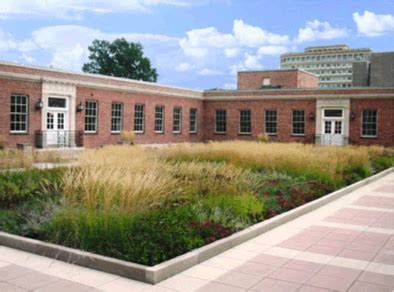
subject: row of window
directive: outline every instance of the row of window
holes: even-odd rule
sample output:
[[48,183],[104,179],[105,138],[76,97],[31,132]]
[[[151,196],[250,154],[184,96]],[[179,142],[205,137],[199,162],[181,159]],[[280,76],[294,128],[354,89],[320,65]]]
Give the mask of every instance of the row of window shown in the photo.
[[[10,102],[10,128],[11,132],[20,133],[27,132],[28,126],[28,96],[12,95]],[[377,137],[377,110],[367,109],[362,111],[361,126],[361,135],[367,137]],[[86,101],[85,106],[85,132],[92,133],[97,132],[98,126],[98,105],[97,101]],[[121,132],[123,125],[123,103],[112,103],[111,110],[111,132]],[[304,135],[306,119],[305,111],[301,109],[292,110],[292,135]],[[264,120],[265,132],[269,134],[277,134],[278,126],[278,114],[276,109],[272,109],[264,111]],[[252,115],[250,109],[244,109],[239,111],[239,122],[238,129],[240,134],[250,134],[252,127]],[[141,104],[135,104],[134,111],[134,131],[138,133],[144,132],[145,122],[145,105]],[[227,131],[227,111],[222,109],[215,110],[215,119],[214,132],[220,134],[225,134]],[[155,105],[154,124],[154,131],[157,133],[164,133],[165,110],[163,105]],[[182,108],[177,106],[173,108],[173,125],[172,129],[174,133],[180,133],[182,129]],[[196,108],[191,108],[189,114],[189,133],[197,133],[198,117],[198,112]],[[48,125],[50,125],[51,121],[49,116]]]
[[[98,105],[97,101],[86,101],[85,106],[85,132],[90,133],[96,133],[98,128]],[[123,103],[112,103],[111,108],[111,132],[118,133],[122,131],[123,127]],[[143,133],[145,129],[145,104],[135,104],[134,109],[134,132],[139,133]],[[154,124],[154,131],[157,133],[163,133],[164,131],[165,111],[164,106],[158,105],[155,107]],[[173,126],[172,131],[175,133],[180,133],[182,129],[182,108],[177,106],[173,108]],[[197,133],[198,117],[196,108],[191,108],[189,114],[189,133]]]
[[[305,110],[292,110],[292,135],[305,135]],[[238,132],[241,134],[250,134],[252,128],[251,109],[239,110],[239,117]],[[265,123],[265,132],[273,135],[277,134],[277,127],[278,121],[277,110],[266,110],[264,115]],[[218,134],[225,134],[227,131],[227,111],[219,109],[215,111],[215,127],[214,131]]]
[[281,66],[282,69],[305,69],[324,68],[328,68],[343,67],[352,68],[352,63],[324,63],[322,64],[305,64],[293,65]]
[[[361,135],[365,137],[377,137],[377,111],[369,109],[362,111]],[[304,110],[292,110],[292,135],[305,135],[305,128],[306,118]],[[277,134],[278,126],[278,117],[277,110],[273,109],[264,111],[264,127],[265,133],[273,135]],[[245,110],[239,110],[238,131],[241,134],[251,134],[252,125],[251,110],[247,109]],[[226,134],[227,130],[227,111],[225,110],[219,109],[215,111],[215,126],[214,131],[218,134]]]
[[343,81],[352,80],[352,76],[340,76],[332,77],[322,76],[324,77],[320,77],[320,81]]
[[350,83],[332,83],[330,84],[320,83],[320,88],[348,88],[352,87],[352,84]]
[[357,53],[355,54],[351,54],[331,55],[311,56],[303,57],[294,57],[282,58],[282,62],[284,63],[293,62],[314,62],[322,60],[350,60],[354,59],[355,60],[370,59],[370,55],[361,53]]

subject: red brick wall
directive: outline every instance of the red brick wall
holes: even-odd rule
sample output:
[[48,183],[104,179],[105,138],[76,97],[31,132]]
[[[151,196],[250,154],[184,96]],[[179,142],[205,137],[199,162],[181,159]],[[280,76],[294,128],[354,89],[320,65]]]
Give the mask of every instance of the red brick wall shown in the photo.
[[[5,136],[7,147],[15,147],[19,143],[29,143],[34,146],[35,136],[35,131],[41,128],[41,115],[40,111],[35,110],[35,105],[42,95],[42,90],[41,83],[35,82],[31,82],[7,79],[0,79],[0,134]],[[18,95],[27,95],[29,103],[29,120],[27,133],[19,134],[10,133],[10,97],[15,94]]]
[[[315,115],[316,105],[316,100],[256,100],[254,101],[206,101],[204,106],[205,108],[205,121],[204,136],[205,140],[232,140],[236,139],[249,140],[256,140],[258,134],[264,132],[264,114],[265,110],[276,109],[278,122],[277,127],[277,135],[270,136],[272,141],[280,141],[293,142],[297,141],[304,142],[311,141],[312,137],[315,133],[315,121],[309,119],[309,115],[312,111]],[[306,120],[304,136],[294,136],[291,134],[292,120],[292,109],[301,109],[305,110]],[[238,134],[238,125],[239,111],[243,109],[251,109],[252,119],[252,131],[250,135]],[[214,129],[215,113],[216,109],[222,109],[227,111],[227,131],[226,135],[214,133]]]
[[[363,145],[377,145],[394,146],[394,99],[354,99],[350,101],[350,112],[353,112],[355,115],[355,119],[350,121],[350,126],[349,130],[350,136],[350,142]],[[361,128],[362,110],[370,109],[377,110],[378,130],[378,134],[377,138],[369,138],[361,137]]]
[[275,70],[273,71],[264,71],[238,72],[238,89],[243,90],[252,90],[261,89],[263,85],[263,78],[270,78],[271,84],[273,86],[280,86],[288,88],[318,87],[319,81],[318,77],[299,70]]
[[[84,134],[84,144],[86,148],[97,147],[107,144],[116,144],[120,139],[120,135],[111,133],[110,131],[111,121],[111,106],[112,102],[119,102],[123,103],[123,130],[134,130],[134,104],[145,104],[145,130],[143,134],[136,134],[136,141],[138,144],[157,143],[200,142],[203,137],[203,102],[199,100],[187,98],[174,98],[162,96],[157,96],[149,94],[137,94],[97,89],[77,87],[77,104],[86,100],[97,100],[99,109],[98,125],[98,130],[97,134]],[[156,104],[165,106],[165,116],[164,133],[154,133],[154,117]],[[172,128],[174,106],[178,106],[182,107],[182,131],[178,134],[173,133]],[[190,108],[198,108],[198,129],[197,134],[189,133],[189,112]],[[76,113],[77,119],[77,130],[84,131],[84,112]]]
[[319,86],[319,77],[317,76],[312,75],[309,73],[300,70],[299,69],[298,74],[297,88],[318,88]]

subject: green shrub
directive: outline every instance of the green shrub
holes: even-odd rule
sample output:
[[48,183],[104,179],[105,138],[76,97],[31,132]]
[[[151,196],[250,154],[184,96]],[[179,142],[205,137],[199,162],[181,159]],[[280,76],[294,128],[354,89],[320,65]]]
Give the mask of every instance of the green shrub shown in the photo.
[[9,233],[18,234],[20,233],[20,224],[21,218],[19,214],[18,213],[13,211],[14,210],[2,209],[0,207],[0,231],[9,232]]
[[43,192],[51,192],[58,188],[57,186],[60,185],[63,173],[63,169],[53,169],[51,170],[30,170],[22,171],[4,172],[0,173],[0,204],[5,207],[13,204],[17,204],[27,200],[32,197],[36,196]]
[[51,241],[72,247],[79,248],[100,254],[147,265],[154,265],[179,255],[203,245],[204,241],[199,235],[189,224],[195,216],[182,209],[160,209],[132,216],[119,210],[114,210],[110,212],[89,212],[85,210],[65,209],[53,216],[49,226],[49,233]]
[[374,167],[375,172],[379,172],[394,166],[394,155],[383,155],[385,156],[378,157],[373,160],[372,163],[373,169]]

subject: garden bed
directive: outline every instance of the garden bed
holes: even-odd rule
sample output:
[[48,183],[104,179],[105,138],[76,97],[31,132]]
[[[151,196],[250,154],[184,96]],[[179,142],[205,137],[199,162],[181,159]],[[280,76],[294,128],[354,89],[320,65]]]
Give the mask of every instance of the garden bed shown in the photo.
[[[0,173],[0,230],[13,234],[87,251],[92,253],[142,265],[145,273],[139,280],[154,282],[164,277],[152,271],[159,271],[163,265],[171,267],[172,259],[183,254],[188,260],[180,266],[186,267],[195,262],[189,251],[200,251],[200,260],[232,246],[238,237],[244,233],[244,239],[256,234],[256,226],[277,225],[297,210],[286,212],[307,203],[392,165],[393,161],[392,153],[380,147],[327,147],[297,144],[266,144],[247,142],[228,142],[199,145],[182,145],[161,149],[143,149],[138,147],[120,146],[88,151],[81,155],[78,167],[45,171],[31,170],[21,173]],[[6,237],[3,233],[2,240],[14,242],[15,238]],[[305,208],[308,204],[298,210],[310,210]],[[89,253],[87,258],[95,258]]]

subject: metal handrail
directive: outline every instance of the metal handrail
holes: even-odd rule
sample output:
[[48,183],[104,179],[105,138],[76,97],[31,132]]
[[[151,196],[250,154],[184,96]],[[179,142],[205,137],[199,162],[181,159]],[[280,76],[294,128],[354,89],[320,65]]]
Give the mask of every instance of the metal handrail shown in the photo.
[[83,131],[56,130],[37,130],[35,133],[35,144],[37,148],[49,148],[70,147],[83,147]]

